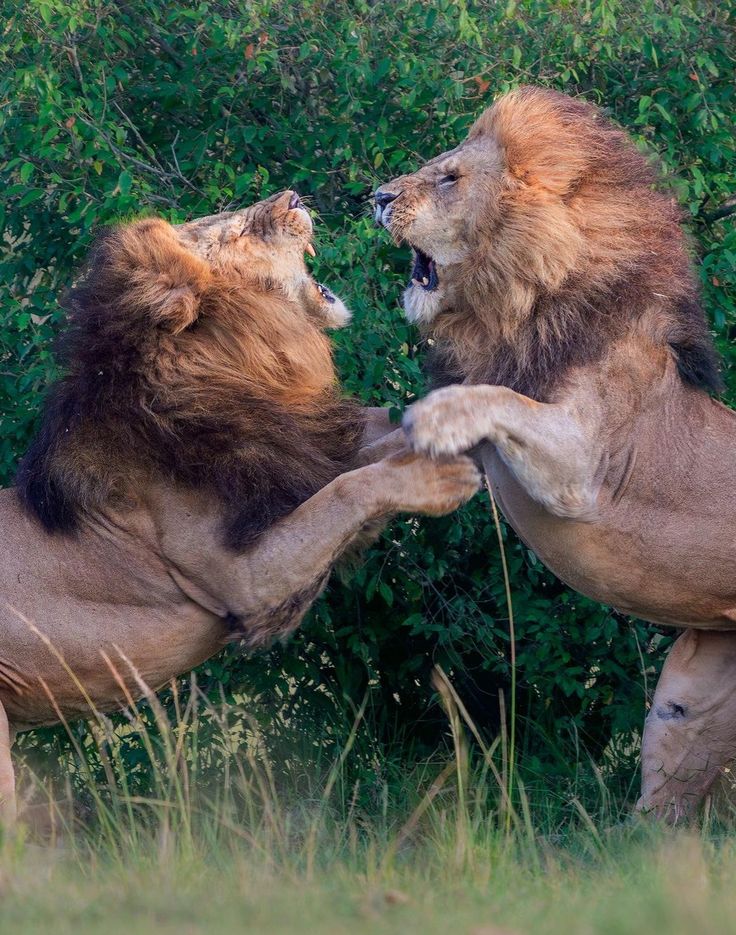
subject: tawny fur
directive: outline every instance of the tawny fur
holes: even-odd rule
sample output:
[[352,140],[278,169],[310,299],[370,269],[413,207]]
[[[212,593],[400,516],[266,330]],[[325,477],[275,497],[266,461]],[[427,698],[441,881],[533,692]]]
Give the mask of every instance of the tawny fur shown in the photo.
[[21,466],[18,488],[0,492],[0,816],[11,821],[16,809],[10,747],[16,730],[121,707],[203,661],[236,637],[253,650],[293,631],[324,587],[335,562],[371,529],[402,511],[440,515],[457,507],[476,491],[480,476],[469,458],[447,459],[440,465],[399,445],[386,410],[360,410],[339,395],[324,327],[342,325],[349,315],[339,300],[309,276],[302,256],[311,241],[312,222],[294,192],[285,192],[243,211],[204,218],[175,228],[155,218],[115,229],[98,246],[86,276],[72,293],[64,377],[50,392],[41,431]]
[[[416,285],[406,292],[410,302],[416,292],[433,307],[420,323],[433,342],[432,363],[438,384],[462,381],[503,384],[538,399],[547,399],[571,367],[599,361],[612,341],[625,335],[637,321],[654,343],[672,352],[686,380],[713,390],[720,387],[716,357],[700,306],[678,207],[671,195],[655,190],[655,169],[621,130],[588,103],[538,88],[524,88],[503,97],[477,120],[461,147],[431,161],[416,174],[396,179],[381,190],[402,193],[391,206],[389,227],[397,238],[412,243],[418,239],[438,256],[439,288],[425,297]],[[451,171],[459,175],[457,182],[445,191],[436,182]],[[454,260],[444,265],[440,257],[447,252]]]
[[731,694],[718,684],[736,671],[736,415],[708,395],[721,387],[717,357],[700,302],[677,205],[663,190],[650,163],[621,130],[592,105],[540,88],[522,88],[503,97],[478,119],[464,142],[411,174],[389,182],[377,191],[377,219],[415,250],[414,269],[424,272],[404,293],[406,313],[419,323],[432,351],[437,390],[410,408],[403,425],[415,451],[443,457],[477,447],[497,500],[519,535],[559,577],[581,592],[625,612],[662,624],[690,627],[667,664],[644,735],[641,807],[675,819],[691,812],[726,761],[736,753]]
[[279,213],[280,202],[271,200],[243,212],[175,228],[161,219],[147,219],[109,231],[96,246],[86,275],[68,296],[69,319],[62,346],[66,375],[50,389],[41,431],[19,468],[18,488],[27,506],[50,531],[73,531],[80,511],[135,501],[135,491],[161,475],[193,488],[206,490],[221,500],[224,538],[234,548],[244,548],[265,528],[354,464],[363,429],[359,407],[342,396],[337,384],[330,343],[316,309],[325,302],[300,259],[311,225],[295,235],[284,230],[278,250],[265,236],[267,224],[279,229],[292,219]]

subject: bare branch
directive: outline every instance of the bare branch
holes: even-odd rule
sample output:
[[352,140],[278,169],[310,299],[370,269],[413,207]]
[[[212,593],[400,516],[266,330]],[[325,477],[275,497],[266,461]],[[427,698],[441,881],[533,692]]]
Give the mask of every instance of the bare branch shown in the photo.
[[725,200],[720,206],[712,211],[703,213],[702,216],[707,222],[713,222],[722,219],[731,215],[736,214],[736,195],[732,195]]
[[[119,148],[112,140],[110,136],[93,121],[79,114],[78,119],[87,126],[95,131],[103,139],[109,150],[121,160],[126,161],[141,171],[151,174],[167,183],[170,188],[174,189],[174,182],[182,183],[191,190],[204,197],[203,192],[190,180],[182,174],[177,164],[174,171],[171,171],[172,167],[164,168],[153,151],[151,151],[152,162],[147,162]],[[146,149],[151,149],[141,140]]]
[[65,47],[70,60],[72,64],[81,90],[83,94],[86,94],[85,84],[78,56],[76,43],[72,41],[69,46]]

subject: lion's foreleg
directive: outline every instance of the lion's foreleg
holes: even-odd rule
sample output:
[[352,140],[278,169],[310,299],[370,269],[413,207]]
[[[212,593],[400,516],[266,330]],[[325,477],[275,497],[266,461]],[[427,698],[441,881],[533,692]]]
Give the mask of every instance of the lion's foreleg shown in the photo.
[[411,407],[404,419],[404,428],[413,450],[435,456],[448,455],[466,451],[485,441],[493,443],[500,456],[529,495],[557,516],[583,518],[594,516],[599,485],[598,470],[602,456],[602,449],[593,424],[587,425],[567,408],[561,405],[539,403],[504,386],[453,386],[435,391]]
[[646,812],[650,811],[673,823],[691,815],[723,768],[736,754],[736,633],[723,631],[704,631],[688,629],[678,638],[668,655],[645,723],[642,747],[642,793],[637,808]]
[[14,732],[9,723],[4,707],[0,704],[0,821],[6,826],[12,825],[16,818],[15,775],[11,755],[11,749],[14,738]]
[[363,466],[374,463],[399,452],[406,447],[406,437],[402,428],[394,428],[393,430],[381,436],[371,443],[362,446],[358,452],[357,461],[357,466]]
[[356,466],[363,466],[375,463],[399,451],[405,447],[406,443],[404,435],[401,429],[395,422],[391,422],[389,415],[390,409],[386,407],[366,407],[360,411],[365,421],[362,444],[356,460]]
[[221,561],[210,567],[211,573],[197,585],[215,595],[240,633],[254,645],[294,628],[324,587],[333,565],[364,534],[369,525],[402,512],[440,515],[455,509],[477,490],[481,478],[470,459],[460,458],[435,462],[404,449],[402,454],[341,475],[291,513],[266,530],[253,547],[241,555],[221,555]]

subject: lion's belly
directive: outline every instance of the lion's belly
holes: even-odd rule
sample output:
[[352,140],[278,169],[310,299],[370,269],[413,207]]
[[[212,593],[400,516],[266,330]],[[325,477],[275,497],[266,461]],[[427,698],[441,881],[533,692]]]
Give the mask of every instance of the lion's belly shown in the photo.
[[[65,601],[63,607],[52,607],[64,616],[64,627],[56,627],[57,621],[36,613],[35,631],[27,630],[26,621],[4,611],[0,612],[0,630],[4,638],[0,650],[0,698],[11,722],[18,729],[58,722],[60,711],[66,719],[92,716],[92,710],[111,711],[164,685],[172,678],[193,668],[217,652],[224,644],[225,631],[221,621],[196,609],[181,607],[169,614],[153,608],[120,605],[89,607]],[[54,641],[45,639],[50,631]]]
[[12,724],[19,729],[58,721],[60,711],[67,718],[90,715],[90,701],[98,710],[111,710],[203,662],[222,647],[226,634],[222,620],[185,597],[162,571],[156,556],[137,548],[135,556],[109,542],[46,535],[20,512],[11,491],[0,491],[0,526],[4,534],[0,550],[0,699]]
[[656,623],[717,629],[736,626],[736,517],[722,517],[718,530],[710,529],[707,537],[672,521],[666,512],[658,513],[655,505],[646,516],[613,508],[598,522],[582,522],[555,517],[528,496],[490,446],[483,451],[483,463],[502,511],[519,536],[550,570],[569,586],[590,597],[624,612]]

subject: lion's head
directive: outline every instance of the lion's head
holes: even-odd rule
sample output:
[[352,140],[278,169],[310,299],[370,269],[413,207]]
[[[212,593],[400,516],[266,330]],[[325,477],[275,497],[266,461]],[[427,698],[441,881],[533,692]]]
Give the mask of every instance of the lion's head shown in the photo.
[[186,248],[207,262],[211,270],[223,273],[229,277],[239,276],[247,280],[274,281],[322,326],[333,328],[344,327],[352,317],[343,302],[326,287],[314,281],[304,264],[304,253],[316,255],[312,244],[313,226],[311,216],[296,192],[285,191],[240,211],[217,214],[179,225],[175,229],[178,237]]
[[413,249],[412,279],[403,297],[406,314],[434,339],[443,381],[499,382],[540,398],[547,396],[570,367],[596,359],[611,340],[636,323],[659,341],[670,346],[685,380],[714,389],[719,385],[716,360],[700,309],[677,206],[671,197],[653,189],[657,174],[629,138],[594,106],[553,91],[528,87],[506,94],[480,116],[461,145],[429,161],[416,172],[382,185],[376,192],[376,220]]
[[49,391],[41,430],[18,469],[17,486],[24,503],[49,531],[73,531],[84,511],[136,503],[151,477],[209,492],[221,503],[226,541],[240,549],[272,521],[290,511],[351,465],[360,441],[361,423],[356,405],[342,398],[337,387],[330,342],[323,328],[344,324],[350,315],[341,301],[309,276],[303,254],[311,251],[312,221],[295,192],[287,191],[241,211],[228,212],[175,226],[153,217],[108,230],[94,247],[86,273],[68,296],[69,319],[62,341],[63,376]]

